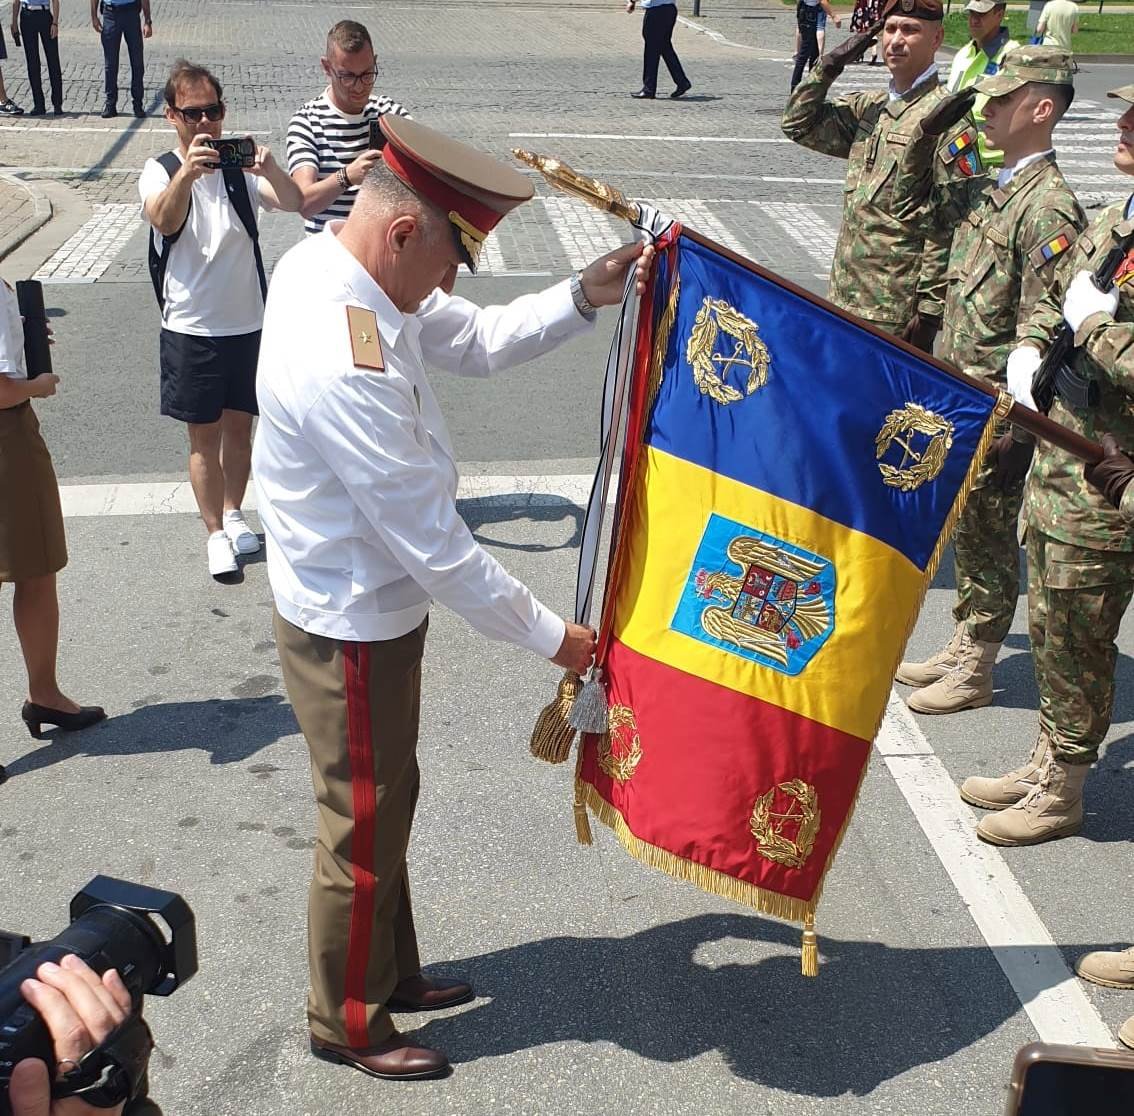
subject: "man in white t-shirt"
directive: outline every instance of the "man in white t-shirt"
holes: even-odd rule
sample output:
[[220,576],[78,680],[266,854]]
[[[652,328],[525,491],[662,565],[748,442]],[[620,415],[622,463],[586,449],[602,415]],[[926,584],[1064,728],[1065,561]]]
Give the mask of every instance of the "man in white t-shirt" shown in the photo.
[[265,147],[256,147],[255,164],[244,173],[217,171],[218,153],[205,142],[221,136],[225,112],[221,86],[208,70],[182,60],[175,64],[165,88],[166,116],[180,140],[174,153],[146,161],[139,183],[144,219],[151,227],[151,270],[162,311],[161,352],[161,412],[188,424],[190,481],[208,536],[207,551],[209,571],[216,578],[237,572],[236,554],[253,554],[261,545],[240,511],[250,472],[252,417],[257,413],[255,380],[264,307],[262,262],[255,233],[255,214],[260,207],[298,213],[302,200],[299,189]]
[[1078,30],[1079,9],[1074,0],[1048,0],[1042,10],[1036,25],[1036,34],[1042,37],[1042,44],[1057,46],[1070,52],[1072,37]]
[[362,180],[380,158],[380,146],[370,147],[371,124],[387,113],[409,116],[400,104],[373,91],[378,69],[372,41],[365,25],[345,19],[333,26],[327,37],[326,52],[320,63],[329,83],[323,93],[303,105],[291,118],[287,132],[288,171],[303,193],[303,212],[306,233],[318,233],[328,221],[344,219],[349,215]]

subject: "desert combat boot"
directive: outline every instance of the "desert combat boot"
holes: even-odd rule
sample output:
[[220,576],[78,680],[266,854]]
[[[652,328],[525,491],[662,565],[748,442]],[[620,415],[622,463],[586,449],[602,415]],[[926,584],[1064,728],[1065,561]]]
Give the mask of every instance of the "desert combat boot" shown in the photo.
[[1133,990],[1134,986],[1134,946],[1122,951],[1097,951],[1089,953],[1080,959],[1075,967],[1079,976],[1096,984],[1111,988]]
[[925,687],[940,679],[957,665],[959,651],[963,643],[968,641],[967,625],[963,621],[957,624],[952,635],[944,648],[923,661],[903,661],[899,666],[894,679],[900,683],[917,688]]
[[1066,764],[1049,755],[1042,769],[1036,786],[1017,803],[1001,811],[983,817],[977,828],[977,835],[987,842],[1001,846],[1024,846],[1073,835],[1081,828],[1083,816],[1082,788],[1090,768],[1089,764]]
[[926,714],[946,714],[991,705],[993,694],[992,670],[1001,644],[970,639],[966,631],[959,643],[956,665],[936,681],[912,693],[907,700],[908,707],[915,712]]
[[1121,1026],[1118,1032],[1118,1038],[1127,1047],[1134,1049],[1134,1016],[1132,1016]]
[[1040,773],[1049,754],[1049,739],[1041,728],[1029,759],[1023,766],[998,777],[970,776],[962,783],[959,792],[961,798],[971,805],[990,810],[1002,810],[1020,801],[1039,781]]

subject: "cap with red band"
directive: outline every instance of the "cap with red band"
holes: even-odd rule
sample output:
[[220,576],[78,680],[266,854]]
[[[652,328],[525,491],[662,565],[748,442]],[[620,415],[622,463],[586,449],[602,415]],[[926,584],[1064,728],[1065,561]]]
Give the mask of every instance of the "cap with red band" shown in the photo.
[[449,219],[461,257],[471,271],[475,272],[484,240],[507,213],[533,196],[534,191],[530,181],[512,168],[487,155],[408,118],[389,114],[380,117],[380,126],[387,142],[383,149],[383,160],[392,173],[414,192],[440,209]]

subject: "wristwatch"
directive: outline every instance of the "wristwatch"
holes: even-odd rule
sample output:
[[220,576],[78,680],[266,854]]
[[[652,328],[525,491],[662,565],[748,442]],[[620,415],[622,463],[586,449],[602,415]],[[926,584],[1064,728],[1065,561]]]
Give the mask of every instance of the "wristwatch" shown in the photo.
[[570,277],[569,281],[571,296],[578,312],[585,317],[591,317],[598,309],[587,299],[581,283],[581,275],[580,271],[574,271]]

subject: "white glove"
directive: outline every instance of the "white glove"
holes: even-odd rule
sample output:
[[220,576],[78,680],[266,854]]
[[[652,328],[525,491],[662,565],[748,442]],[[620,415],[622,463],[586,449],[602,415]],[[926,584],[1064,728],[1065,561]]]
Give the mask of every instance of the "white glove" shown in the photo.
[[1041,353],[1032,345],[1020,345],[1008,355],[1006,370],[1007,384],[1009,392],[1017,402],[1033,410],[1037,410],[1031,391],[1034,376],[1042,361]]
[[1119,299],[1117,287],[1112,287],[1108,292],[1102,292],[1095,286],[1090,272],[1084,270],[1077,273],[1066,291],[1063,304],[1063,317],[1073,331],[1078,332],[1084,321],[1091,315],[1102,312],[1112,317],[1117,310]]

